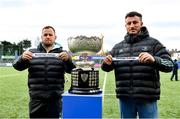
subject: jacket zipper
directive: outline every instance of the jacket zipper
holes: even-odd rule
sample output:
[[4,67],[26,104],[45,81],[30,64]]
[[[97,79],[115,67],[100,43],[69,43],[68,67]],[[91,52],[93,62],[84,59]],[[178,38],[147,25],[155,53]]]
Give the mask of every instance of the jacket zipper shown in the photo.
[[[132,97],[133,91],[133,85],[132,72],[132,61],[130,59],[130,97]],[[131,43],[130,45],[130,57],[132,57],[133,56],[132,45]]]

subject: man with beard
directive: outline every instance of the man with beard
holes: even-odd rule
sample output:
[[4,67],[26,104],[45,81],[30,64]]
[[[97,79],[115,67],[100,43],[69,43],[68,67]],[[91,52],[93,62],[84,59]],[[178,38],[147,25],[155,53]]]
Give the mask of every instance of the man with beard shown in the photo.
[[102,66],[102,70],[109,72],[110,71],[114,70],[115,75],[116,87],[116,96],[119,100],[120,106],[120,110],[121,118],[137,118],[137,114],[139,118],[157,118],[158,116],[157,102],[160,98],[160,78],[159,71],[167,72],[171,72],[173,67],[173,63],[169,54],[165,48],[157,39],[150,37],[147,28],[143,24],[142,19],[142,15],[137,12],[133,11],[128,13],[125,17],[125,25],[127,32],[125,36],[123,41],[115,45],[112,49],[109,54],[103,61]]
[[[62,47],[56,45],[55,42],[57,36],[56,35],[55,29],[51,26],[46,26],[42,29],[42,33],[41,37],[42,41],[35,49],[30,49],[27,51],[23,52],[23,54],[13,63],[13,67],[18,70],[20,71],[24,70],[28,68],[28,84],[30,100],[29,105],[29,114],[30,118],[59,118],[61,115],[62,105],[61,98],[62,98],[61,94],[63,93],[64,89],[64,76],[65,72],[70,73],[73,68],[75,68],[75,66],[72,62],[71,57],[67,52],[62,49]],[[59,54],[55,56],[46,56],[46,54]],[[40,57],[34,55],[38,53],[40,53]]]

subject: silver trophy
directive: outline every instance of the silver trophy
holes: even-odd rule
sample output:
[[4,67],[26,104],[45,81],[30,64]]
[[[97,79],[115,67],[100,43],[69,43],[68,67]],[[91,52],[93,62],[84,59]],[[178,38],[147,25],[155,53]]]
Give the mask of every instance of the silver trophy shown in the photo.
[[72,70],[71,77],[71,87],[69,90],[70,93],[81,94],[97,94],[102,92],[100,88],[99,87],[99,71],[94,67],[95,63],[93,60],[91,60],[94,55],[95,57],[97,53],[101,50],[103,42],[103,36],[101,35],[100,37],[94,36],[88,37],[84,36],[70,37],[68,39],[68,45],[70,52],[71,50],[72,55],[78,57],[75,61],[76,67],[76,68]]

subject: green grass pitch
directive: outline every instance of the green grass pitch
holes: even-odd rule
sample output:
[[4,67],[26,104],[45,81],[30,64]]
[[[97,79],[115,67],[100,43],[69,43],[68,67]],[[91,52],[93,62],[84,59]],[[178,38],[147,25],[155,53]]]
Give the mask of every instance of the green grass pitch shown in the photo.
[[[27,84],[27,70],[25,71],[20,72],[15,70],[11,67],[0,67],[0,118],[28,118],[28,106],[29,98]],[[158,102],[159,118],[180,118],[180,81],[170,81],[170,79],[171,73],[161,73],[161,98]],[[115,92],[114,72],[111,72],[107,73],[107,78],[104,82],[104,78],[106,74],[103,71],[99,70],[100,72],[100,84],[99,84],[101,89],[104,89],[103,106],[103,118],[119,118],[119,108],[118,99],[116,99]],[[70,75],[67,75],[67,77],[65,85],[65,91],[67,91],[70,87]],[[180,70],[179,73],[180,75]]]

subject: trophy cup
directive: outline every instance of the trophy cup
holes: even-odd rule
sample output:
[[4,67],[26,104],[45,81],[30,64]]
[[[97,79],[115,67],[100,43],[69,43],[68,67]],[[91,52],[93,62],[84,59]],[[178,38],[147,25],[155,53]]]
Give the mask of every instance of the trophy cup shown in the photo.
[[78,57],[78,60],[75,61],[76,67],[76,68],[72,70],[71,77],[71,86],[69,90],[69,93],[80,94],[97,94],[102,92],[100,88],[99,87],[99,71],[94,67],[95,63],[95,62],[91,60],[93,56],[94,56],[101,50],[103,41],[103,37],[102,35],[99,37],[94,36],[88,37],[84,36],[70,37],[68,39],[68,45],[69,49],[73,54],[74,55]]

